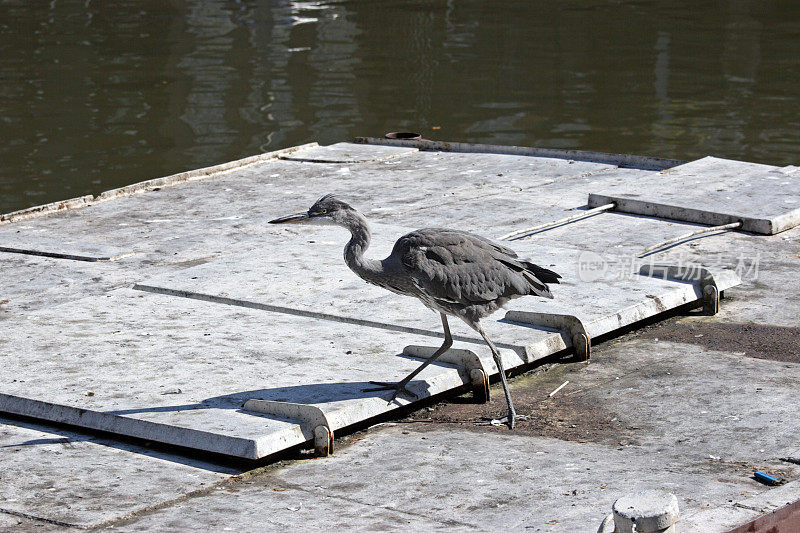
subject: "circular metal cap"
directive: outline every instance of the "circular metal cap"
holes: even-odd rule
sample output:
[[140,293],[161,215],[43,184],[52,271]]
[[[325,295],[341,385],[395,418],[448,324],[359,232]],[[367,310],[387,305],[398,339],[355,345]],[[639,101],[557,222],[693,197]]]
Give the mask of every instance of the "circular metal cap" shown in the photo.
[[620,533],[653,533],[663,531],[675,524],[679,516],[678,502],[676,496],[668,492],[660,490],[645,490],[623,496],[613,503],[613,510],[615,526]]
[[417,140],[421,140],[421,134],[413,132],[392,132],[385,134],[385,138],[390,139]]

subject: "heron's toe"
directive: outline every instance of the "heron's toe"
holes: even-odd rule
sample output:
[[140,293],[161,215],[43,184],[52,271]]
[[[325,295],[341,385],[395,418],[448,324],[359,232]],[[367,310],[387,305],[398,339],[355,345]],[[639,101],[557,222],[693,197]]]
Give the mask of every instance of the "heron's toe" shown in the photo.
[[394,390],[394,395],[389,399],[389,403],[395,400],[399,394],[404,393],[418,400],[419,396],[415,393],[406,388],[406,384],[402,382],[385,382],[371,381],[369,382],[377,387],[362,389],[362,392],[369,392]]
[[362,392],[369,392],[389,390],[393,390],[397,388],[395,383],[383,382],[373,381],[369,381],[370,384],[377,385],[377,387],[368,388],[362,389]]

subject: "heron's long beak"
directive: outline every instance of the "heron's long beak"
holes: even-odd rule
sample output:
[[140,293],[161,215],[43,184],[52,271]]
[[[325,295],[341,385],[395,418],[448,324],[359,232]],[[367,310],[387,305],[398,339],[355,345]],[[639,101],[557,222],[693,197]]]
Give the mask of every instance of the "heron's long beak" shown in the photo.
[[307,212],[302,212],[282,217],[269,221],[270,224],[300,223],[305,221],[311,218]]

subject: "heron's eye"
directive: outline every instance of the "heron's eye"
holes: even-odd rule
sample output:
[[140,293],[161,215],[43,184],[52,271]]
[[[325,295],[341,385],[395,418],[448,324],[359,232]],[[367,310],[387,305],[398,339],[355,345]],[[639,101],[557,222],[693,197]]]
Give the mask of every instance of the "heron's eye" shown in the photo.
[[326,214],[327,213],[327,209],[324,209],[324,208],[320,210],[321,215],[322,214]]

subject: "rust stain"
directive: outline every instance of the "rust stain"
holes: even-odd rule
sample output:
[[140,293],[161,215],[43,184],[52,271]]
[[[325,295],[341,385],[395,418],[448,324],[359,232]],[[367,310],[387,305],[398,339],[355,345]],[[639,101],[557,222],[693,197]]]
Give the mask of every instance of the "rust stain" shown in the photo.
[[646,297],[652,299],[657,308],[660,314],[667,311],[667,307],[666,307],[658,296],[648,294]]

